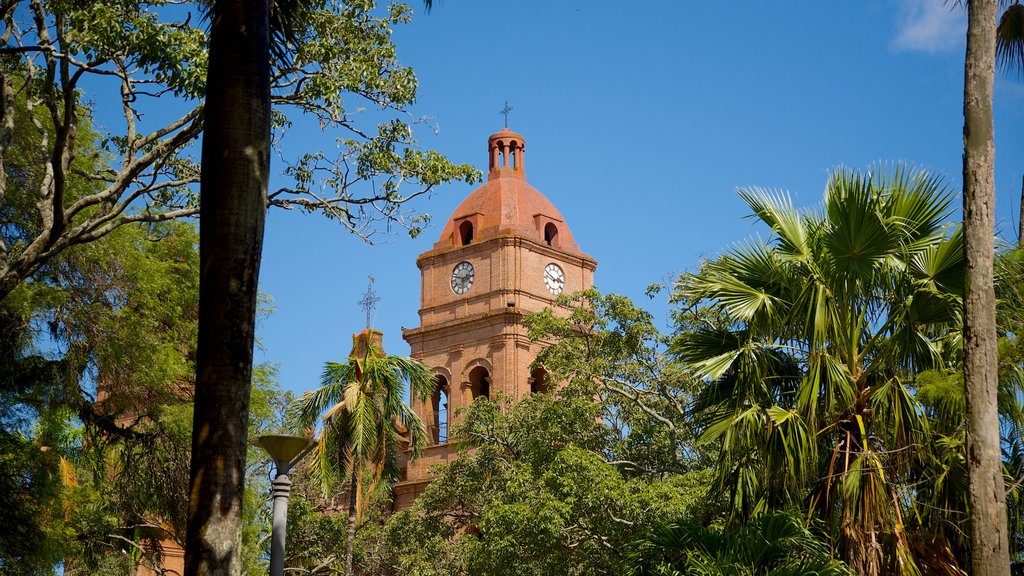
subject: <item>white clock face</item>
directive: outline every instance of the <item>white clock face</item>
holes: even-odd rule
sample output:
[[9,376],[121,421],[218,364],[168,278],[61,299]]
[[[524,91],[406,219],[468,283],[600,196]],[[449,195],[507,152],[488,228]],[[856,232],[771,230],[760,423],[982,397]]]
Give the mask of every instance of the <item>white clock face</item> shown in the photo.
[[565,279],[564,273],[558,265],[551,263],[546,266],[544,270],[544,283],[548,290],[554,295],[558,295],[562,293],[564,287]]
[[472,265],[468,262],[464,261],[456,265],[452,272],[451,279],[451,287],[454,292],[461,295],[466,293],[472,287],[474,276],[474,270]]

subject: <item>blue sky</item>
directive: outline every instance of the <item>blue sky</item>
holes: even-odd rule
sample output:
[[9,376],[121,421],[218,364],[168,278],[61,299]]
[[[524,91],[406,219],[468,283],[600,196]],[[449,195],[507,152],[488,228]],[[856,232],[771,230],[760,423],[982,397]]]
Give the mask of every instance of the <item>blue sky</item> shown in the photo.
[[[596,286],[603,291],[626,294],[655,313],[666,327],[664,298],[649,300],[643,294],[649,284],[668,281],[741,239],[767,231],[753,227],[734,191],[740,185],[790,190],[799,206],[818,203],[828,172],[839,165],[862,168],[878,161],[902,161],[943,174],[957,191],[961,181],[964,14],[936,0],[774,3],[730,2],[495,2],[440,0],[428,16],[416,1],[414,22],[395,31],[400,58],[416,70],[421,92],[413,113],[430,116],[438,131],[420,130],[421,145],[443,152],[453,160],[486,168],[486,137],[503,126],[499,111],[507,100],[513,108],[508,125],[527,139],[527,179],[560,209],[581,249],[597,259]],[[409,354],[399,328],[418,326],[419,274],[414,259],[432,246],[450,214],[473,187],[452,184],[415,205],[433,216],[432,226],[414,241],[399,233],[366,247],[331,221],[275,210],[268,218],[261,276],[262,290],[272,296],[276,311],[260,323],[258,360],[278,363],[281,386],[299,392],[316,387],[324,361],[344,359],[352,337],[366,322],[357,302],[372,274],[381,300],[373,326],[385,332],[385,348],[392,354]],[[1014,239],[1024,157],[1024,82],[999,76],[995,92],[997,219],[1005,238]]]

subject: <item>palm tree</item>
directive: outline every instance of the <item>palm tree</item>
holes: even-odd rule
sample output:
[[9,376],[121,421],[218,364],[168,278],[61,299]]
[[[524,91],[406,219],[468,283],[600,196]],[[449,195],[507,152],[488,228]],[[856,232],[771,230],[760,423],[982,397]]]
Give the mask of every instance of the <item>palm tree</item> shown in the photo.
[[831,557],[830,550],[805,527],[798,517],[782,512],[772,512],[758,517],[744,525],[725,530],[716,530],[686,521],[678,521],[656,527],[646,538],[636,544],[631,554],[632,576],[681,576],[685,574],[790,576],[805,575],[830,576],[846,576],[852,573],[847,566]]
[[200,191],[200,302],[190,479],[190,497],[186,534],[185,574],[189,576],[236,575],[240,573],[243,496],[257,291],[270,163],[270,40],[269,1],[219,0],[212,5]]
[[423,401],[433,392],[435,377],[422,362],[406,357],[387,356],[371,336],[381,333],[366,330],[354,336],[354,346],[347,363],[327,362],[323,373],[321,387],[300,397],[288,409],[300,429],[308,430],[317,426],[320,419],[323,423],[317,447],[311,458],[310,468],[326,494],[331,494],[346,471],[350,477],[348,521],[345,561],[345,575],[353,575],[353,545],[359,511],[365,506],[376,488],[391,485],[399,476],[399,454],[405,441],[410,444],[412,458],[416,458],[427,442],[427,432],[424,424],[403,400],[404,382],[409,381],[411,401]]
[[752,240],[703,265],[699,273],[681,277],[676,294],[701,319],[675,338],[670,351],[708,383],[696,399],[694,411],[704,427],[702,441],[720,443],[718,473],[733,502],[733,519],[742,521],[774,508],[803,503],[837,529],[841,557],[859,574],[913,573],[914,560],[903,514],[908,494],[904,480],[921,457],[928,424],[912,393],[914,374],[921,369],[952,366],[959,343],[960,295],[962,288],[962,240],[959,228],[946,224],[953,196],[941,179],[896,165],[863,172],[836,170],[827,182],[823,209],[796,211],[787,195],[759,189],[740,190],[741,197],[773,234],[770,240]]
[[[965,62],[963,186],[965,284],[964,301],[964,376],[967,416],[967,462],[972,574],[1010,575],[1004,482],[1002,474],[998,409],[998,375],[996,313],[994,290],[994,221],[995,199],[994,176],[994,134],[992,114],[994,71],[996,66],[997,36],[996,22],[997,0],[969,0],[967,42]],[[1005,62],[1019,56],[1010,43],[1003,51]],[[1013,7],[1012,14],[1018,14],[1019,8]]]
[[[310,0],[202,0],[209,10],[210,36],[204,119],[200,197],[200,302],[189,504],[186,538],[185,569],[186,576],[237,575],[241,570],[242,508],[257,291],[269,177],[271,133],[271,59],[288,59],[291,40],[296,38],[317,2]],[[428,12],[433,1],[424,0]]]

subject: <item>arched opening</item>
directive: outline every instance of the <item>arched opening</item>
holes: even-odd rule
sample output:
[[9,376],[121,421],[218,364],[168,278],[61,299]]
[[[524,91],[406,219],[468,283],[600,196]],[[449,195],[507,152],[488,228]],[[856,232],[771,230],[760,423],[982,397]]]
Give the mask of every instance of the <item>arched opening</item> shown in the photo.
[[459,228],[459,232],[461,243],[464,246],[468,245],[472,242],[473,238],[473,223],[467,220],[460,224]]
[[549,390],[549,384],[547,372],[542,368],[536,368],[531,372],[530,381],[530,385],[531,393],[547,393]]
[[433,420],[430,424],[430,428],[429,432],[433,444],[443,444],[447,443],[448,437],[448,425],[449,421],[448,417],[449,399],[448,395],[449,389],[448,382],[444,376],[438,375],[436,378],[435,389],[431,399],[432,407]]
[[470,371],[469,378],[472,400],[474,400],[480,397],[490,398],[490,378],[488,370],[482,366],[477,366]]
[[550,246],[557,246],[556,239],[557,241],[558,231],[557,226],[550,222],[545,225],[544,232],[544,239],[546,243]]

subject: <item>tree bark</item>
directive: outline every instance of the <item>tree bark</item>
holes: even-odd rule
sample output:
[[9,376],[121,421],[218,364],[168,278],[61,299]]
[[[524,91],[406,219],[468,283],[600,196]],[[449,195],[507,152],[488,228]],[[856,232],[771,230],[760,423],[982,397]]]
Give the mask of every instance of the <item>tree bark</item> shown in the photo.
[[997,406],[997,344],[993,271],[994,253],[994,135],[992,109],[995,57],[996,0],[973,0],[968,3],[968,26],[965,65],[963,187],[964,242],[965,246],[964,343],[964,374],[967,408],[967,446],[970,518],[971,573],[980,576],[1010,576],[1008,534]]
[[356,529],[357,508],[358,500],[358,467],[353,457],[351,484],[349,494],[349,512],[347,530],[345,557],[345,576],[354,576],[353,567],[353,560],[354,540]]
[[267,0],[217,0],[212,10],[201,177],[200,258],[201,266],[196,388],[185,562],[186,576],[235,576],[241,572],[241,536],[249,402],[258,278],[268,186],[270,127],[270,44]]

